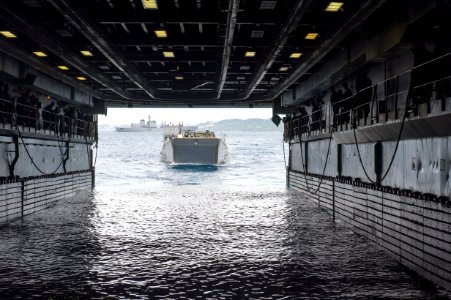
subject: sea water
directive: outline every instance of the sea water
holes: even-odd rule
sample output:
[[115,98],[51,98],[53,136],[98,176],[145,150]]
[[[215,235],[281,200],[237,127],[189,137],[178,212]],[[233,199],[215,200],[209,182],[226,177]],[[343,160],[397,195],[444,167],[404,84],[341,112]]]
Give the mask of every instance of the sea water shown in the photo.
[[198,299],[439,299],[437,292],[421,287],[416,279],[385,253],[363,238],[355,234],[343,222],[334,223],[330,215],[302,195],[287,190],[282,136],[280,132],[224,132],[229,151],[228,163],[218,166],[186,165],[167,164],[159,159],[163,140],[161,134],[101,132],[96,163],[96,189],[90,197],[77,197],[60,202],[55,206],[0,229],[0,299]]

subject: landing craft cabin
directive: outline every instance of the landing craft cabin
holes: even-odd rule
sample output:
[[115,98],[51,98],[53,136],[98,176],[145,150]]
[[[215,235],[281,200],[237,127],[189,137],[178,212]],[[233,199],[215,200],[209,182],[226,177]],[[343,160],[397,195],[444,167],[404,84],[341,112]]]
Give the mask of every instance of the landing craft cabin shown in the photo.
[[272,107],[274,114],[283,118],[284,138],[289,148],[287,179],[289,188],[302,191],[336,218],[352,225],[353,230],[371,240],[402,264],[442,287],[451,290],[451,167],[451,91],[450,87],[451,65],[450,2],[445,0],[342,0],[338,1],[286,0],[173,1],[141,0],[122,1],[18,0],[0,2],[0,206],[0,222],[4,224],[27,216],[71,195],[90,190],[94,183],[97,134],[97,115],[106,113],[109,107]]

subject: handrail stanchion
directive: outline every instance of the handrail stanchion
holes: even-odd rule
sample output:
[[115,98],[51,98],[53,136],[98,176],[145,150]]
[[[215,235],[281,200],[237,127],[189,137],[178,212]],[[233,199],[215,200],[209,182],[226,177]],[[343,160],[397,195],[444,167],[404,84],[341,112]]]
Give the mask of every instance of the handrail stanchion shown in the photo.
[[379,123],[380,106],[380,100],[378,96],[376,96],[376,124]]
[[397,120],[399,116],[398,113],[398,98],[399,92],[398,94],[399,88],[399,76],[396,76],[396,91],[397,91],[395,95],[394,112],[395,116],[395,120]]

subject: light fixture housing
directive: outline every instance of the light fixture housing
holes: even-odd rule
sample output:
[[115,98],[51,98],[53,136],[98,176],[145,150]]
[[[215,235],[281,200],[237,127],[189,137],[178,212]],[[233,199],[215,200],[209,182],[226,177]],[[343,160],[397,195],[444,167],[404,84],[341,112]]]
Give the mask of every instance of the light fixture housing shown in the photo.
[[305,37],[306,40],[315,40],[319,35],[319,33],[307,33]]
[[154,34],[155,34],[157,38],[167,38],[167,34],[166,30],[162,29],[156,29],[158,30],[154,30]]
[[88,50],[81,50],[80,52],[83,56],[90,57],[94,56],[92,52]]
[[33,54],[39,57],[47,57],[47,54],[41,51],[36,51],[34,52],[33,53]]
[[302,55],[302,53],[298,52],[293,52],[292,54],[291,52],[290,58],[295,59],[297,59],[301,57]]
[[17,36],[11,32],[9,31],[0,31],[0,34],[7,38],[17,38]]
[[86,81],[87,79],[87,78],[83,76],[79,76],[75,78],[78,79],[80,81]]
[[255,51],[246,51],[245,53],[245,57],[255,57],[256,53]]
[[281,72],[285,72],[289,70],[289,67],[287,66],[283,66],[279,68],[280,73]]
[[174,58],[175,56],[174,52],[170,51],[164,51],[163,53],[164,57],[169,58]]
[[326,7],[325,11],[328,12],[338,12],[340,10],[344,3],[342,2],[330,2],[328,6]]
[[252,30],[251,34],[251,38],[263,38],[264,32],[263,30]]
[[141,0],[143,5],[143,8],[146,9],[150,9],[154,10],[158,9],[158,5],[157,0]]
[[70,69],[66,66],[64,65],[60,65],[56,67],[58,68],[58,69],[66,71]]
[[260,10],[273,10],[275,7],[277,3],[277,1],[271,0],[265,0],[263,1],[262,1],[260,6]]

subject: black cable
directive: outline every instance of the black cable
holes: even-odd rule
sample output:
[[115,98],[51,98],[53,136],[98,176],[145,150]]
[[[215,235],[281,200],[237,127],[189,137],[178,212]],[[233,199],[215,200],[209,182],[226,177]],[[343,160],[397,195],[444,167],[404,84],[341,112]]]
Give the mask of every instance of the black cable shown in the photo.
[[[65,157],[68,155],[68,151],[69,151],[67,147],[66,152],[67,153],[63,153],[60,143],[59,135],[57,134],[58,147],[62,156]],[[69,140],[68,141],[70,146],[71,136],[69,133],[68,138]],[[63,143],[64,145],[64,140]]]
[[370,178],[364,166],[359,147],[358,148],[358,143],[356,135],[356,132],[355,119],[352,125],[355,144],[357,151],[359,159],[359,161],[367,179],[372,183],[378,185],[380,185],[384,179],[385,179],[389,172],[391,168],[395,158],[398,149],[402,134],[405,122],[410,105],[411,96],[411,92],[410,89],[407,95],[407,96],[404,114],[396,143],[395,149],[393,154],[389,165],[386,171],[379,181],[375,181]]
[[332,137],[333,132],[333,128],[329,123],[329,129],[330,133],[329,140],[328,148],[326,156],[326,160],[323,169],[318,186],[316,187],[314,192],[312,192],[307,180],[307,174],[302,148],[302,133],[299,134],[300,144],[301,160],[303,168],[304,174],[304,178],[308,192],[314,195],[317,194],[322,184],[326,169],[327,168],[328,160],[330,152]]
[[61,161],[57,167],[53,172],[47,173],[43,171],[37,166],[29,152],[26,145],[21,133],[17,124],[16,127],[16,128],[25,150],[31,162],[38,171],[43,175],[52,175],[56,174],[56,173],[63,163],[63,158],[62,156]]
[[[374,103],[378,100],[377,97],[377,84],[373,86],[373,95],[371,103],[371,107],[370,112],[371,116],[371,120],[372,122],[373,111]],[[352,98],[352,109],[354,106],[355,102],[355,98]],[[378,109],[377,111],[379,111]]]

